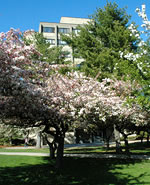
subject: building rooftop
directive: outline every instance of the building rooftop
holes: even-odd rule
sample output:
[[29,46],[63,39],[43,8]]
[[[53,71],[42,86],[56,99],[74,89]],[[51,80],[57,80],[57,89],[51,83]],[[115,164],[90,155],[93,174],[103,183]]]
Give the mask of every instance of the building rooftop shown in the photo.
[[82,18],[68,17],[61,17],[60,22],[61,23],[75,24],[84,24],[90,21],[90,19],[86,18]]
[[51,24],[65,24],[78,25],[79,24],[80,25],[88,23],[90,21],[92,21],[90,19],[86,18],[82,18],[68,17],[61,17],[60,20],[60,22],[55,23],[57,22],[43,22],[43,21],[39,23],[42,24],[40,23]]

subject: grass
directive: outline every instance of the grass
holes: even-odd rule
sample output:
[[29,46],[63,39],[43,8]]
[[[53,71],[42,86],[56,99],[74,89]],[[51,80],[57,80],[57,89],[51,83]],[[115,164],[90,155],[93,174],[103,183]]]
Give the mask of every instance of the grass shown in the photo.
[[[69,153],[73,154],[72,153],[76,154],[81,153],[85,154],[94,153],[111,153],[111,154],[115,153],[115,147],[113,146],[108,150],[103,146],[94,146],[92,147],[79,147],[65,148],[64,152],[69,154]],[[141,143],[139,142],[135,143],[131,143],[129,144],[130,150],[131,153],[136,154],[141,154],[150,155],[150,143],[148,146],[146,142]],[[27,147],[26,149],[10,149],[0,148],[0,152],[26,152],[43,153],[49,153],[49,149],[47,148],[36,149],[31,149]],[[123,152],[124,150],[124,145],[123,147]]]
[[71,153],[80,154],[84,154],[87,153],[85,154],[96,153],[114,153],[115,152],[115,148],[114,147],[109,149],[108,151],[105,147],[101,146],[96,146],[94,147],[81,147],[67,148],[65,149],[65,153]]
[[150,154],[150,142],[148,145],[146,142],[140,143],[142,142],[139,142],[135,143],[130,143],[130,146],[129,144],[131,152],[141,153],[146,152],[144,153]]
[[[104,146],[97,146],[93,147],[78,147],[65,149],[65,152],[68,153],[89,153],[87,154],[92,153],[111,153],[111,154],[115,153],[115,148],[116,147],[112,146],[107,150]],[[142,142],[137,142],[135,143],[130,143],[129,146],[131,154],[139,154],[150,155],[150,144],[145,143],[147,142],[140,143]],[[123,151],[125,151],[125,148],[123,144],[122,147]]]
[[126,185],[130,184],[135,185],[139,184],[142,185],[146,184],[149,185],[150,183],[150,161],[131,160],[99,159],[91,159],[85,158],[87,159],[73,158],[64,158],[64,167],[62,171],[58,173],[54,167],[55,161],[50,161],[48,157],[42,157],[20,156],[8,156],[0,155],[0,185],[37,185],[35,184],[42,185]]

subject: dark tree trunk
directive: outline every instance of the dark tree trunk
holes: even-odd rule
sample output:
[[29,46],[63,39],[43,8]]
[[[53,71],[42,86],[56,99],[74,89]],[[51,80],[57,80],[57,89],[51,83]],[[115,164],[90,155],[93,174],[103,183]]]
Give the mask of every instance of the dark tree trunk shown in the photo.
[[149,145],[149,140],[150,136],[148,132],[147,134],[147,145]]
[[110,138],[109,133],[107,129],[107,128],[103,130],[103,139],[105,143],[107,151],[108,149],[109,151],[109,142]]
[[106,131],[106,142],[107,150],[109,150],[110,144],[110,140],[112,136],[113,132],[112,128],[107,128]]
[[143,139],[144,139],[145,132],[143,130],[143,133],[141,137],[141,143],[143,143]]
[[125,145],[125,150],[126,154],[129,154],[130,153],[129,149],[128,138],[126,134],[123,134]]
[[[57,148],[56,161],[56,169],[59,170],[62,168],[63,162],[64,145],[64,142],[65,134],[68,129],[68,124],[66,124],[61,120],[59,120],[58,125],[56,124],[51,125],[53,126],[49,125],[46,125],[43,131],[44,132],[53,136],[54,139],[52,143],[49,142],[47,136],[45,136],[45,140],[46,139],[49,146],[50,152],[50,157],[53,158],[55,157],[55,151]],[[53,127],[55,131],[51,131],[50,128],[51,127]]]
[[59,137],[58,140],[57,157],[56,158],[56,167],[57,169],[61,169],[63,165],[63,161],[64,147],[64,137]]
[[55,158],[55,154],[56,148],[57,150],[56,144],[52,143],[49,144],[50,158],[53,159]]
[[116,145],[116,153],[119,153],[117,154],[122,153],[121,145],[120,138],[120,132],[116,129],[116,125],[114,123],[114,134]]
[[110,144],[109,146],[109,140],[111,139],[107,138],[106,139],[106,147],[108,151],[109,149]]

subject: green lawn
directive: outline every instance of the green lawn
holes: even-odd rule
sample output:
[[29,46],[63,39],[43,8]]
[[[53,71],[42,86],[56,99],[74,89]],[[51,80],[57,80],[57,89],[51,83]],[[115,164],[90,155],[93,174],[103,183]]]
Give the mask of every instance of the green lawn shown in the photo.
[[[105,149],[107,148],[103,146],[96,146],[94,147],[78,147],[65,149],[65,152],[68,153],[111,153],[111,154],[115,153],[115,147],[113,146],[111,146],[109,150]],[[129,144],[130,152],[133,154],[139,154],[150,155],[150,144],[146,145],[148,144],[146,142],[140,143],[142,142],[138,142],[136,143],[131,143]],[[125,151],[125,148],[123,144],[122,147],[123,151]]]
[[54,166],[55,161],[50,161],[48,157],[42,157],[20,156],[8,156],[0,155],[0,185],[61,185],[126,185],[130,184],[135,185],[139,184],[142,185],[146,184],[149,185],[150,183],[150,161],[131,160],[101,159],[91,159],[85,158],[87,159],[73,158],[64,158],[64,167],[61,173],[56,173]]
[[[103,146],[95,146],[91,147],[78,147],[66,148],[64,152],[67,153],[76,153],[74,154],[79,153],[115,153],[115,147],[110,147],[110,149],[108,150]],[[142,143],[138,142],[140,143],[131,143],[129,144],[130,148],[130,152],[134,154],[141,154],[150,155],[150,143],[148,146],[146,142]],[[25,149],[10,149],[0,148],[0,152],[32,152],[45,153],[49,153],[49,149],[48,148],[34,149],[27,148]]]

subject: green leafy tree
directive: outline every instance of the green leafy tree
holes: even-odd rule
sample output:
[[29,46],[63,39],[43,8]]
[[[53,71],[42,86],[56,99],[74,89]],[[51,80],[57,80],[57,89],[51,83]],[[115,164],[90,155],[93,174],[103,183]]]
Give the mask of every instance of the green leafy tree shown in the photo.
[[42,33],[34,32],[31,36],[27,37],[24,38],[26,44],[29,45],[34,44],[36,49],[41,55],[37,55],[35,54],[31,57],[35,60],[45,61],[51,64],[61,64],[65,63],[65,57],[68,53],[67,51],[63,51],[63,47],[57,46],[53,46],[52,48],[50,44],[47,40],[43,35]]
[[120,76],[127,73],[127,70],[133,71],[133,67],[135,68],[134,72],[136,73],[136,68],[133,63],[124,59],[120,57],[120,52],[127,51],[132,52],[136,51],[138,39],[135,35],[131,35],[131,31],[128,29],[130,16],[127,15],[125,9],[120,9],[116,3],[107,3],[104,9],[98,8],[95,13],[91,16],[91,20],[89,23],[79,27],[80,31],[76,36],[73,32],[71,36],[64,36],[62,37],[72,48],[74,52],[74,57],[82,57],[84,60],[84,64],[81,68],[87,75],[96,76],[99,72],[101,79],[115,74],[118,76]]
[[3,123],[0,120],[0,145],[10,145],[15,144],[12,142],[16,140],[20,141],[19,140],[24,142],[24,139],[27,132],[25,128],[18,127],[13,125],[7,125]]

